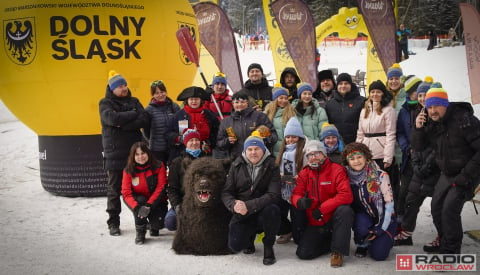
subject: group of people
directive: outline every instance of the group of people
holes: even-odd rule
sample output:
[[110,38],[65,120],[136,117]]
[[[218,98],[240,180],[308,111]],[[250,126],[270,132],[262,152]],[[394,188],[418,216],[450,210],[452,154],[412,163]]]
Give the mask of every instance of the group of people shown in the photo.
[[447,92],[429,76],[422,82],[417,76],[405,76],[398,63],[388,69],[386,84],[379,80],[369,83],[368,99],[360,95],[358,88],[348,73],[340,73],[335,80],[330,70],[319,71],[316,91],[309,83],[302,83],[294,68],[284,68],[279,85],[269,86],[260,64],[252,63],[248,68],[248,78],[242,90],[232,93],[227,88],[227,77],[222,73],[216,73],[209,88],[187,87],[176,99],[183,102],[182,109],[168,97],[165,85],[161,80],[151,83],[152,100],[146,109],[132,96],[124,78],[113,71],[109,77],[105,98],[99,102],[106,170],[108,174],[107,211],[109,215],[107,222],[111,235],[120,235],[120,193],[134,215],[137,245],[144,243],[148,224],[151,236],[157,236],[160,228],[176,230],[176,213],[183,197],[184,158],[193,159],[211,155],[232,160],[221,198],[226,208],[233,214],[229,226],[228,245],[232,253],[254,254],[256,235],[263,232],[263,263],[268,266],[276,262],[273,246],[294,241],[297,245],[296,255],[301,259],[312,259],[330,252],[331,267],[343,266],[343,256],[349,255],[352,229],[356,246],[355,255],[360,258],[369,255],[376,260],[386,260],[393,245],[411,245],[417,215],[425,197],[432,196],[432,218],[438,233],[434,241],[424,247],[425,252],[460,253],[462,237],[461,212],[464,201],[471,199],[480,171],[480,121],[474,116],[471,104],[449,102]]

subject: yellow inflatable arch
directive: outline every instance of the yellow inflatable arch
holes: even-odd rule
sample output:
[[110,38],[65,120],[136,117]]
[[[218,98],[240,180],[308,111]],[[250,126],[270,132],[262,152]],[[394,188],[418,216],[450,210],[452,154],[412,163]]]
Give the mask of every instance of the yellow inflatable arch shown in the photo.
[[37,0],[19,0],[15,1],[1,1],[0,8],[2,27],[3,48],[0,52],[0,97],[13,114],[39,135],[40,166],[42,183],[47,190],[55,193],[69,195],[103,195],[105,174],[102,169],[100,134],[100,123],[98,106],[99,100],[105,96],[108,72],[113,69],[124,76],[133,95],[139,98],[145,107],[150,99],[150,83],[154,80],[163,80],[172,99],[184,88],[191,85],[196,74],[196,66],[186,59],[177,42],[175,32],[182,27],[189,27],[193,36],[198,36],[198,32],[195,14],[188,0],[167,1],[157,0],[108,1],[60,0],[41,1]]

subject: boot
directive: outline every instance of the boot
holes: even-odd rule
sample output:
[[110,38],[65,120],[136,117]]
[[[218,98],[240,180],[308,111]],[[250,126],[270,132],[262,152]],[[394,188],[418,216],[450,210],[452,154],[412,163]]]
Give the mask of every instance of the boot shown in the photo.
[[139,245],[144,244],[145,240],[146,230],[147,227],[145,223],[144,225],[136,225],[136,233],[135,244]]
[[264,248],[264,255],[263,264],[266,265],[273,265],[276,261],[276,259],[274,253],[273,246],[269,246],[265,245]]
[[409,245],[413,245],[412,236],[413,232],[401,229],[398,234],[394,237],[394,246]]
[[423,246],[423,248],[424,252],[431,253],[436,253],[440,252],[440,236],[436,235],[438,236],[433,241],[428,244]]

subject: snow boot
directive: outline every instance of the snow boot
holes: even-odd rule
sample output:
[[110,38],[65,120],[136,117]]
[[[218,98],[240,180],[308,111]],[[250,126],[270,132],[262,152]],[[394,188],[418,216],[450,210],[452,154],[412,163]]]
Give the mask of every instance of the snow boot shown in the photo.
[[136,233],[135,244],[139,245],[144,244],[145,240],[145,238],[147,226],[148,225],[144,224],[142,225],[135,225],[136,229]]
[[266,265],[273,265],[276,261],[276,259],[274,253],[273,246],[265,245],[264,245],[264,253],[263,264]]

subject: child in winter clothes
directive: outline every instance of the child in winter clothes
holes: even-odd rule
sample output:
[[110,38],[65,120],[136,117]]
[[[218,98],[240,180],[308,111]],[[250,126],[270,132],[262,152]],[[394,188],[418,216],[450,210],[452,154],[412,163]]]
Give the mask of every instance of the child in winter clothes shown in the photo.
[[354,198],[352,205],[355,215],[353,230],[354,234],[354,242],[358,245],[355,254],[358,257],[365,257],[368,251],[371,257],[378,261],[382,261],[387,258],[393,245],[393,238],[396,228],[396,221],[394,211],[394,206],[393,195],[388,175],[385,171],[381,170],[377,164],[372,158],[372,154],[369,148],[364,144],[355,142],[347,145],[342,155],[342,160],[347,167],[347,171]]
[[332,124],[324,123],[322,127],[322,133],[321,135],[322,139],[321,139],[325,147],[328,156],[330,160],[336,163],[341,164],[341,155],[344,148],[344,144],[341,138],[337,128]]
[[[302,215],[302,211],[296,211],[296,208],[291,205],[291,199],[292,191],[296,184],[296,180],[297,174],[303,169],[303,150],[305,143],[305,138],[300,123],[296,117],[293,117],[287,122],[284,133],[284,139],[280,147],[279,153],[276,158],[276,163],[280,169],[280,173],[282,178],[281,183],[282,199],[280,203],[281,217],[281,224],[279,232],[280,236],[277,240],[278,244],[288,243],[293,236],[295,242],[297,243],[301,234],[305,227],[305,214]],[[291,222],[287,219],[290,211]]]
[[164,226],[163,222],[167,209],[167,201],[166,190],[167,184],[166,169],[164,165],[155,158],[152,152],[144,142],[137,142],[132,145],[128,159],[126,168],[124,169],[122,183],[122,193],[124,201],[134,214],[136,233],[135,244],[144,244],[147,224],[149,222],[151,227],[150,236],[159,236],[159,230]]

